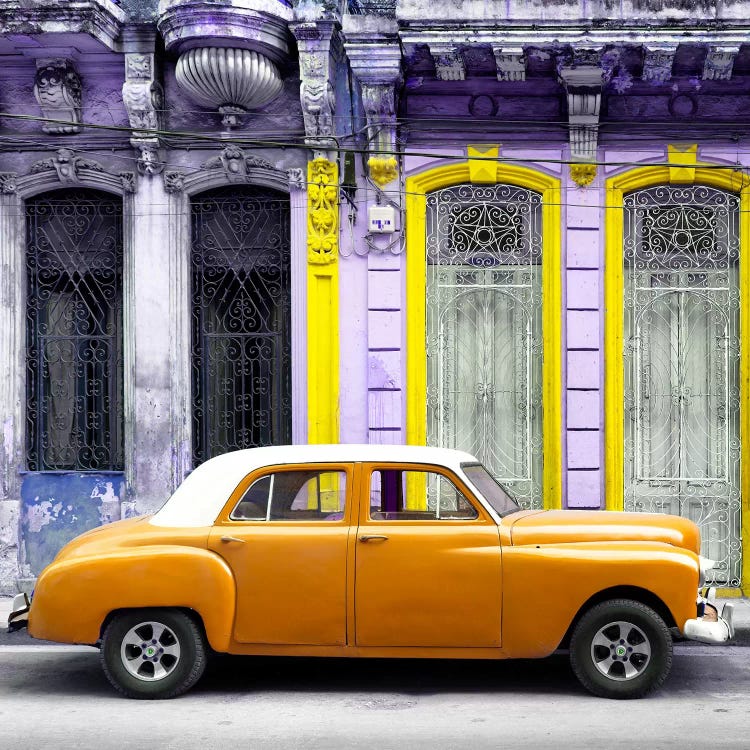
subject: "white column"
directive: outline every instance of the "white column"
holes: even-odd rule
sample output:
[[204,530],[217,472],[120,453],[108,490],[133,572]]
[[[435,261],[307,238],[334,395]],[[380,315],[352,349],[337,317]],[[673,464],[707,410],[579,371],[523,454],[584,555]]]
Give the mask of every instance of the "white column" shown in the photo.
[[124,512],[149,513],[159,508],[180,482],[190,467],[189,292],[189,262],[187,201],[182,193],[168,193],[159,177],[139,177],[137,191],[126,205],[125,294],[125,435],[128,500],[135,505]]
[[19,574],[18,561],[20,497],[20,481],[19,470],[23,469],[25,434],[24,412],[25,396],[25,265],[22,202],[16,193],[14,175],[2,174],[0,178],[0,419],[2,426],[0,433],[0,595],[16,594],[15,581]]

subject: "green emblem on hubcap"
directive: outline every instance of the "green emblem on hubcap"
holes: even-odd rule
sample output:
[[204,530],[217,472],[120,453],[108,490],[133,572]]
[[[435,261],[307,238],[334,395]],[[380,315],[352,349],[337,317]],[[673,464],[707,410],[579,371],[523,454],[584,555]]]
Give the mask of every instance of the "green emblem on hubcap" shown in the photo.
[[619,646],[616,648],[616,652],[617,656],[622,657],[626,654],[626,650],[624,646]]
[[156,650],[152,647],[148,647],[146,650],[146,654],[150,657],[154,655],[155,651]]

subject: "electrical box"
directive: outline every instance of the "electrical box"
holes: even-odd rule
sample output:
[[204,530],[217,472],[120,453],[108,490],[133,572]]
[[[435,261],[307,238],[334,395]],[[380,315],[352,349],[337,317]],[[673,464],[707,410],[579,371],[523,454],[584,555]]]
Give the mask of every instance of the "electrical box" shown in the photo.
[[380,234],[392,233],[396,231],[396,212],[394,207],[389,205],[371,205],[368,210],[369,233],[382,233]]

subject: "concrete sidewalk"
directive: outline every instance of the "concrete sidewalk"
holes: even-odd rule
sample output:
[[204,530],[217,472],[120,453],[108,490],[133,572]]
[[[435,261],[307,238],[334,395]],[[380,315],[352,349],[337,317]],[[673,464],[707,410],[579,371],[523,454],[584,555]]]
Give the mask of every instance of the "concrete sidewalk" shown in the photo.
[[[734,608],[735,638],[732,645],[750,646],[750,599],[746,598],[735,598],[716,600],[720,610],[724,603],[734,603]],[[4,631],[7,626],[7,620],[11,610],[12,598],[0,597],[0,629]]]

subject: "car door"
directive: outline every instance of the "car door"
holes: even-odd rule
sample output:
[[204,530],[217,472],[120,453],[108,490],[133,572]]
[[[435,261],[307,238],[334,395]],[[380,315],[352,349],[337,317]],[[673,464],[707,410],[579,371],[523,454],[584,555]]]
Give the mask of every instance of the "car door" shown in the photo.
[[355,632],[357,645],[364,647],[499,647],[501,643],[501,551],[497,525],[458,479],[445,469],[426,465],[392,464],[364,465],[355,558]]
[[344,464],[308,464],[304,465],[268,467],[247,476],[233,494],[209,536],[209,547],[226,560],[236,578],[237,598],[234,637],[238,642],[263,644],[346,645],[346,579],[347,549],[351,511],[352,466]]

